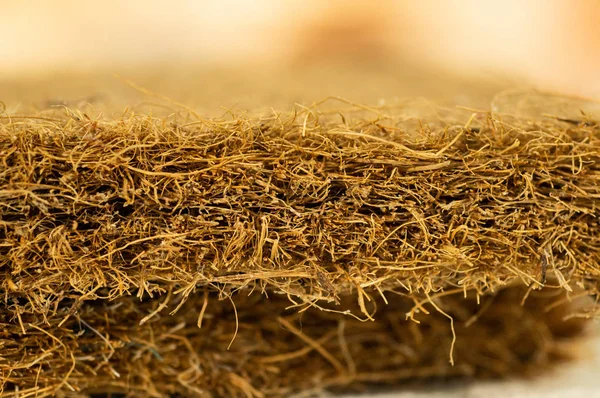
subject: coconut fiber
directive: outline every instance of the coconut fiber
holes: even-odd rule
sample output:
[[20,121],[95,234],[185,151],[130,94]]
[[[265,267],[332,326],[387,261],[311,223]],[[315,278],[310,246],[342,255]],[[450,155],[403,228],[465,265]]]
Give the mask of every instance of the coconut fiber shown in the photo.
[[127,112],[119,116],[93,117],[83,111],[67,108],[30,114],[3,114],[0,126],[0,397],[82,396],[116,394],[143,396],[277,397],[363,389],[376,384],[413,384],[418,380],[536,374],[570,355],[572,338],[584,329],[600,280],[600,126],[593,118],[530,120],[473,110],[460,117],[410,118],[399,107],[372,108],[349,105],[341,111],[314,107],[263,116],[232,115],[208,120],[188,111],[160,118]]

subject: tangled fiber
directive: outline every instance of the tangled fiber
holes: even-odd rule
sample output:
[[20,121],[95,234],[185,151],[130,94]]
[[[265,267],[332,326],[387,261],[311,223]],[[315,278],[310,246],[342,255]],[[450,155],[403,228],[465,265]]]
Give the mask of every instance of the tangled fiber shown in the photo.
[[[408,118],[397,108],[350,107],[343,112],[305,108],[288,115],[205,120],[195,115],[160,118],[128,114],[116,119],[92,118],[77,110],[3,117],[0,129],[0,265],[4,331],[0,342],[1,396],[33,396],[116,392],[153,395],[286,396],[294,392],[356,387],[363,383],[453,375],[501,375],[546,364],[556,357],[558,341],[584,313],[568,304],[574,296],[598,294],[600,247],[600,126],[592,119],[518,120],[475,111],[465,122],[443,118],[425,121]],[[561,316],[549,317],[552,308],[561,308]],[[224,300],[209,304],[215,294]]]
[[[376,322],[362,322],[355,318],[313,308],[301,313],[289,307],[289,299],[280,295],[236,295],[233,303],[215,294],[191,296],[177,313],[160,312],[162,300],[153,299],[140,301],[134,297],[121,297],[113,301],[86,302],[74,316],[66,306],[47,319],[30,315],[23,315],[25,331],[3,310],[2,363],[3,397],[26,397],[51,395],[60,392],[69,396],[86,396],[97,393],[123,393],[141,397],[188,396],[259,397],[311,396],[324,390],[360,390],[371,384],[413,382],[424,379],[466,377],[499,377],[510,373],[529,374],[545,373],[550,363],[570,357],[573,348],[568,339],[581,331],[585,323],[580,319],[562,320],[570,312],[564,292],[553,290],[532,292],[525,305],[520,305],[525,289],[511,288],[485,298],[479,306],[474,297],[448,296],[437,303],[454,319],[457,337],[454,343],[447,318],[429,304],[422,305],[423,312],[414,317],[420,324],[405,318],[415,303],[407,297],[390,295],[385,303],[381,297],[374,300],[370,307],[377,306]],[[349,296],[344,301],[345,308],[361,311]],[[453,343],[455,367],[448,362],[448,354]],[[202,312],[201,327],[196,324]],[[179,302],[174,300],[171,311]]]

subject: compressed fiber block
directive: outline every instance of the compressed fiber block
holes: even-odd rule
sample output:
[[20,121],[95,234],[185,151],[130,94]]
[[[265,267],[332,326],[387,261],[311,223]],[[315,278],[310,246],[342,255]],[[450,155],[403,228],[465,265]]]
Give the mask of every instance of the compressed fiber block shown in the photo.
[[78,110],[3,117],[0,127],[0,262],[3,315],[0,362],[2,394],[15,397],[116,392],[137,395],[284,396],[342,390],[380,382],[396,383],[431,377],[496,376],[539,369],[564,356],[561,339],[579,333],[594,305],[574,305],[574,298],[597,294],[599,271],[600,126],[593,120],[529,120],[476,112],[466,120],[442,118],[429,120],[406,118],[402,109],[356,107],[332,111],[304,110],[268,116],[204,119],[195,115],[159,118],[129,114],[116,118],[92,118]]

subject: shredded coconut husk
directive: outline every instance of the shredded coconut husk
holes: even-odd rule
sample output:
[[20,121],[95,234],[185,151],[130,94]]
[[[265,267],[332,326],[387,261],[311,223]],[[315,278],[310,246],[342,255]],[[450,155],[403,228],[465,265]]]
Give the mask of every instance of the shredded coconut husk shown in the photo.
[[129,113],[119,118],[91,118],[81,110],[45,111],[35,115],[3,115],[0,127],[0,262],[4,333],[0,340],[1,396],[39,396],[60,394],[122,392],[136,395],[288,396],[293,393],[360,387],[364,384],[452,376],[500,376],[546,365],[559,356],[558,339],[582,329],[580,319],[595,308],[569,305],[570,298],[597,294],[600,251],[600,125],[591,117],[535,119],[472,111],[461,117],[442,109],[430,109],[427,117],[408,117],[403,108],[347,105],[344,109],[298,108],[293,113],[204,119],[193,112],[160,118]]

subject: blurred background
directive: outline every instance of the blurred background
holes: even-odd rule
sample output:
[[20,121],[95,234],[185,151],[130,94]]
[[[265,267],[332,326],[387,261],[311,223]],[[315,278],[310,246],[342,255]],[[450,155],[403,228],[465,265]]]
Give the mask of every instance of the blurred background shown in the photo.
[[580,97],[600,99],[600,0],[515,0],[493,1],[469,0],[379,0],[287,1],[265,0],[180,1],[146,0],[118,1],[31,0],[26,2],[2,1],[0,7],[0,86],[3,98],[38,100],[36,96],[66,102],[97,95],[125,95],[108,88],[105,77],[116,73],[161,93],[201,107],[212,101],[228,106],[239,104],[248,107],[258,104],[277,105],[280,98],[288,97],[281,105],[306,99],[317,100],[326,95],[342,95],[361,102],[374,103],[390,97],[423,96],[436,100],[478,106],[499,90],[514,87],[532,87]]

